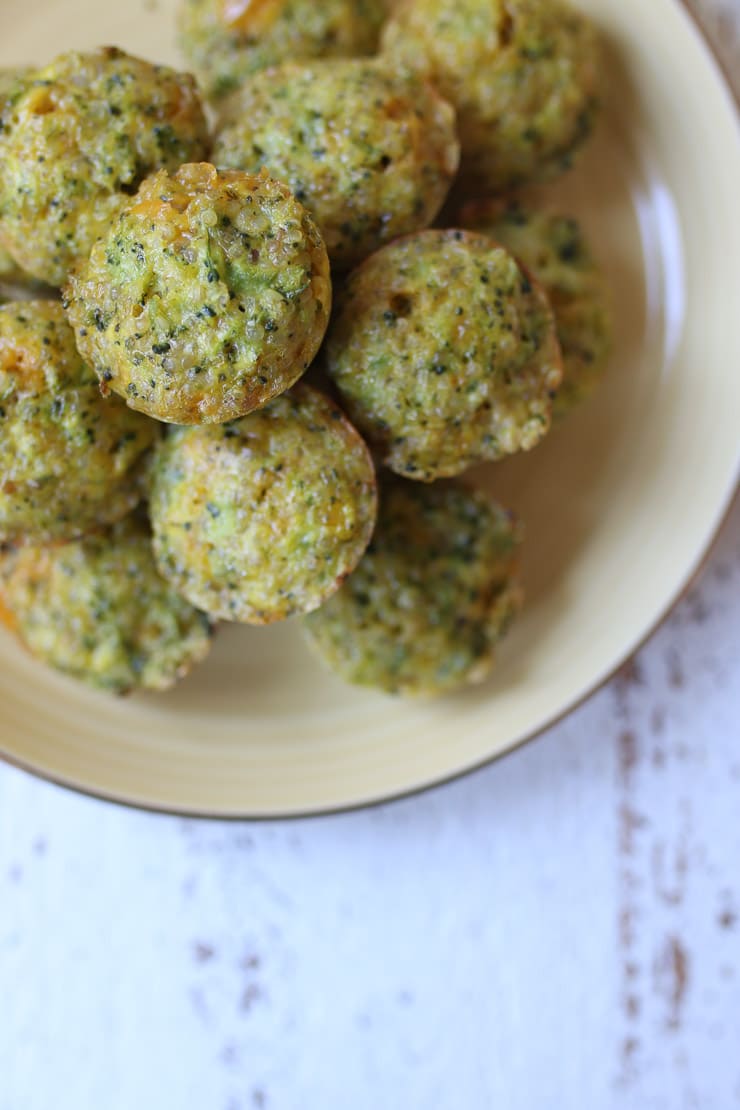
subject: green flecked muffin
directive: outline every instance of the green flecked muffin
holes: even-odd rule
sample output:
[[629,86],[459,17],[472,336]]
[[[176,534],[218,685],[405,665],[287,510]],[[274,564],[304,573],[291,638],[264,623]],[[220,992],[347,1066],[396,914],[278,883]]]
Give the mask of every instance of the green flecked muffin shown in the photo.
[[217,170],[206,163],[183,166],[172,176],[163,170],[147,179],[71,281],[65,295],[80,350],[96,370],[105,389],[119,393],[131,407],[163,421],[180,424],[223,423],[251,412],[294,384],[314,358],[326,330],[331,304],[331,286],[326,248],[310,216],[285,186],[266,176]]
[[98,689],[122,694],[134,689],[167,690],[209,652],[212,633],[210,620],[180,597],[158,574],[153,559],[149,529],[135,517],[130,517],[104,532],[52,548],[29,545],[0,557],[0,603],[5,620],[37,659]]
[[481,190],[503,191],[526,181],[550,179],[569,165],[572,154],[591,132],[598,108],[601,64],[598,39],[590,20],[563,0],[408,0],[397,7],[383,30],[383,47],[390,60],[430,79],[457,111],[462,152],[461,177]]
[[284,64],[249,78],[227,107],[226,121],[217,133],[212,158],[217,165],[257,172],[264,166],[272,176],[288,185],[313,216],[325,240],[331,263],[342,269],[356,264],[392,238],[430,226],[441,207],[458,166],[459,152],[452,108],[427,84],[410,75],[396,74],[372,61],[336,60]]
[[396,479],[381,483],[378,526],[366,554],[342,588],[320,609],[301,622],[309,643],[329,668],[348,682],[408,695],[445,693],[485,677],[492,666],[494,651],[521,605],[522,595],[517,568],[521,532],[511,516],[482,493],[452,482],[423,487]]
[[461,226],[489,234],[513,253],[540,281],[552,305],[563,358],[563,381],[553,404],[553,418],[560,419],[591,395],[603,376],[612,347],[613,329],[608,291],[603,275],[595,261],[580,225],[572,217],[528,209],[515,202],[502,207],[491,201],[466,205],[458,217]]
[[129,192],[134,191],[146,175],[161,167],[174,169],[183,162],[197,160],[207,154],[207,126],[193,77],[137,59],[111,47],[88,53],[67,53],[46,67],[27,76],[11,90],[0,115],[0,223],[4,245],[22,268],[50,285],[62,286],[74,264],[87,256],[96,239],[105,232]]
[[[7,282],[11,283],[17,280],[21,274],[14,260],[3,246],[3,233],[2,228],[0,224],[0,283]],[[7,69],[0,69],[0,117],[2,112],[5,101],[24,74],[25,70]],[[6,299],[0,287],[0,303]]]
[[179,17],[180,44],[207,95],[217,100],[238,88],[245,79],[260,70],[287,60],[327,57],[348,57],[373,54],[376,49],[380,28],[386,14],[383,0],[273,0],[183,0]]
[[101,397],[96,377],[77,353],[72,332],[57,301],[36,301],[0,306],[0,542],[41,542],[67,540],[122,518],[141,498],[141,470],[145,453],[158,438],[158,425],[131,411],[117,399],[107,401]]
[[159,570],[183,596],[214,617],[254,624],[267,624],[310,611],[322,604],[355,567],[370,541],[376,515],[375,475],[366,446],[338,408],[321,393],[301,384],[247,417],[223,426],[173,429],[160,446],[153,469],[150,508]]
[[549,429],[552,398],[561,381],[561,364],[553,317],[545,294],[511,255],[484,235],[456,230],[429,231],[403,238],[381,249],[349,275],[325,345],[325,366],[351,419],[376,449],[382,462],[402,476],[424,481],[457,475],[472,465],[534,447]]

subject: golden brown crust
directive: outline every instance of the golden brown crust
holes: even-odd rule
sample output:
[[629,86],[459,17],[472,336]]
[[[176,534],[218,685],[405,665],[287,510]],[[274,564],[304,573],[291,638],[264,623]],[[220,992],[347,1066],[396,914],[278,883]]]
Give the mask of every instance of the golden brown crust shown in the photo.
[[153,471],[151,509],[157,558],[162,573],[197,606],[219,618],[266,625],[314,609],[330,596],[357,564],[370,539],[376,516],[375,471],[365,444],[335,404],[303,382],[250,415],[225,426],[173,429],[161,445]]
[[94,367],[105,389],[118,393],[129,406],[162,421],[179,424],[222,423],[249,413],[294,384],[315,357],[327,326],[331,303],[331,281],[325,245],[310,216],[285,186],[265,175],[216,170],[211,164],[184,165],[172,176],[163,170],[147,179],[71,282],[66,297],[79,348]]
[[121,518],[141,500],[141,473],[144,457],[159,435],[159,426],[126,408],[118,399],[103,400],[94,374],[80,358],[61,305],[53,300],[7,304],[0,311],[0,541],[65,541]]
[[208,619],[175,593],[156,571],[148,528],[133,515],[104,532],[52,548],[28,545],[0,556],[0,596],[11,619],[11,628],[35,658],[96,688],[123,694],[133,689],[168,690],[210,651],[212,628]]
[[227,0],[184,0],[179,9],[180,44],[208,96],[218,100],[232,92],[250,75],[282,61],[326,57],[354,57],[374,54],[385,12],[382,0]]
[[458,166],[459,150],[452,109],[427,83],[409,75],[400,74],[375,61],[353,59],[284,64],[249,78],[225,108],[224,121],[216,136],[213,157],[215,164],[257,172],[262,165],[277,179],[287,184],[312,214],[324,238],[333,265],[346,270],[390,240],[430,225],[441,207]]
[[592,394],[603,377],[612,348],[613,325],[609,293],[605,279],[592,254],[586,237],[576,218],[558,213],[525,207],[516,202],[479,201],[466,204],[459,214],[459,225],[486,233],[509,249],[540,281],[552,305],[563,358],[563,380],[553,404],[553,418],[561,419]]
[[377,252],[349,276],[327,339],[324,364],[352,419],[391,469],[409,478],[425,481],[454,476],[476,463],[532,448],[549,429],[552,398],[561,381],[561,357],[550,306],[542,289],[505,249],[494,244],[487,236],[455,229],[425,232],[403,238]]

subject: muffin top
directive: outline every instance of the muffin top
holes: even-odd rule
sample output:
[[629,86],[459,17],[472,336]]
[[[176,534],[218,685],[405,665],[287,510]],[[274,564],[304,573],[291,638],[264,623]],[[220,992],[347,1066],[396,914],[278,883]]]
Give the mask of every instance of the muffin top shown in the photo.
[[133,408],[172,424],[224,423],[252,411],[292,385],[313,360],[325,332],[332,300],[326,248],[310,216],[285,186],[267,176],[217,170],[210,164],[183,165],[173,176],[163,169],[145,181],[69,284],[66,301],[79,348],[97,372],[105,389],[118,393]]
[[387,478],[381,483],[379,521],[370,546],[355,572],[322,608],[304,619],[303,627],[310,644],[329,668],[349,682],[404,694],[439,694],[484,678],[492,666],[494,650],[522,603],[517,561],[522,532],[511,515],[482,493],[448,481],[427,486]]
[[551,311],[544,293],[510,253],[483,235],[458,230],[427,231],[401,239],[377,252],[349,276],[327,339],[325,363],[351,418],[390,468],[404,476],[425,481],[457,475],[472,465],[533,447],[549,429],[552,397],[561,380],[560,354]]
[[129,410],[119,399],[106,400],[101,396],[96,377],[77,352],[72,332],[57,301],[11,303],[0,308],[0,541],[55,541],[69,539],[123,517],[141,498],[140,473],[144,455],[158,437],[158,425]]
[[204,156],[208,145],[207,126],[193,78],[163,66],[155,66],[112,47],[91,52],[63,54],[48,66],[26,76],[11,89],[0,117],[0,218],[3,241],[19,265],[39,280],[61,287],[75,263],[86,258],[95,240],[105,232],[127,193],[135,189],[147,174],[160,167],[172,168]]
[[312,610],[325,601],[355,567],[370,540],[376,514],[375,474],[366,445],[333,402],[312,388],[301,383],[261,409],[228,425],[172,429],[159,448],[152,474],[151,511],[157,558],[161,572],[194,604],[218,618],[264,625]]
[[107,531],[52,548],[30,545],[0,557],[0,601],[13,629],[37,659],[95,688],[123,694],[133,689],[166,690],[209,653],[212,629],[209,620],[175,592],[156,571],[148,528],[135,515],[117,524]]

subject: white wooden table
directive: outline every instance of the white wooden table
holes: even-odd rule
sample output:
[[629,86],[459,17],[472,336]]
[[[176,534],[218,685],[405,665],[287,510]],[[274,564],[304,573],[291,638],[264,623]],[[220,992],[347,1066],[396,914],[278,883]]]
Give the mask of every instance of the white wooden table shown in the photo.
[[[631,667],[569,719],[522,751],[452,786],[374,811],[298,823],[220,825],[144,815],[79,797],[0,767],[0,1110],[445,1110],[727,1110],[740,1105],[740,506],[738,502],[699,584]],[[733,29],[740,24],[740,0],[703,1],[734,65]]]

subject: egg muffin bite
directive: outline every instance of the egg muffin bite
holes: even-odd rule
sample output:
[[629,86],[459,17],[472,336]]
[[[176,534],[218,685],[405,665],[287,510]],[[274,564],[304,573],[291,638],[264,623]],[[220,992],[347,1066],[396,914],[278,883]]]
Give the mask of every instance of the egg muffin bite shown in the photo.
[[375,472],[365,444],[332,401],[302,383],[251,415],[223,426],[172,429],[159,448],[153,468],[150,506],[156,556],[160,571],[183,596],[216,618],[263,625],[313,610],[325,601],[353,569],[367,547],[376,520]]
[[325,240],[332,265],[344,269],[356,264],[390,239],[430,226],[441,208],[458,166],[459,152],[452,108],[426,83],[410,75],[397,74],[374,62],[359,60],[336,60],[284,64],[250,77],[228,105],[224,123],[217,132],[212,158],[217,165],[257,172],[264,166],[272,176],[288,185],[313,216]]
[[612,347],[613,329],[608,288],[578,221],[571,217],[527,208],[516,202],[504,205],[484,201],[467,204],[458,215],[461,226],[489,234],[513,253],[540,281],[552,305],[563,358],[563,380],[553,403],[553,417],[558,420],[591,395],[603,376]]
[[426,76],[456,108],[462,151],[461,177],[482,190],[502,191],[526,181],[549,179],[569,166],[572,154],[590,134],[599,106],[600,51],[596,31],[588,19],[564,0],[408,0],[395,8],[383,32],[383,49],[391,61]]
[[4,245],[23,269],[48,284],[62,286],[75,262],[86,258],[97,238],[106,231],[125,198],[153,170],[203,158],[208,150],[207,126],[193,78],[162,66],[155,66],[111,47],[88,53],[68,53],[25,78],[11,90],[0,115],[0,223]]
[[[32,278],[18,266],[12,257],[0,246],[0,302],[20,300],[58,299],[58,291],[42,282],[37,281]],[[2,239],[0,227],[0,241]]]
[[179,21],[180,43],[184,53],[208,96],[217,100],[240,86],[243,81],[257,71],[284,61],[325,57],[350,57],[373,54],[376,50],[379,32],[385,15],[383,0],[272,0],[184,0],[180,8]]
[[104,388],[122,396],[129,406],[165,422],[181,424],[222,423],[243,416],[293,385],[311,363],[322,341],[331,308],[331,286],[326,248],[310,216],[285,186],[267,176],[217,170],[208,163],[182,166],[173,176],[163,170],[147,179],[71,280],[64,297],[80,349],[99,375]]
[[511,515],[482,493],[451,482],[425,487],[392,478],[381,483],[378,525],[367,553],[340,590],[318,611],[302,619],[306,639],[327,667],[346,681],[404,695],[441,694],[483,679],[491,669],[496,647],[521,605],[522,593],[517,570],[521,531]]
[[80,357],[61,305],[53,300],[10,304],[0,307],[0,542],[38,542],[67,540],[122,518],[141,498],[141,470],[145,453],[158,438],[158,425],[129,410],[119,399],[107,401],[101,396],[96,377]]
[[457,230],[430,230],[398,240],[377,252],[349,275],[326,341],[324,364],[351,419],[375,448],[382,462],[397,473],[423,482],[456,475],[473,465],[534,447],[549,429],[552,398],[561,381],[561,360],[551,308],[543,291],[511,254],[484,235]]
[[[22,275],[12,257],[3,246],[3,228],[0,222],[0,283],[15,281]],[[4,104],[8,96],[26,71],[22,70],[0,68],[0,116],[1,116]],[[6,299],[0,287],[0,303]]]
[[97,689],[121,694],[136,689],[159,691],[169,689],[209,653],[213,628],[209,619],[177,594],[156,571],[148,526],[135,516],[115,524],[110,530],[55,547],[28,545],[0,556],[0,605],[4,609],[6,621],[35,658]]

